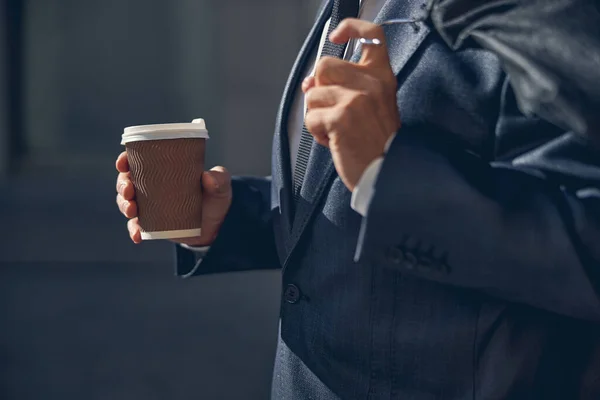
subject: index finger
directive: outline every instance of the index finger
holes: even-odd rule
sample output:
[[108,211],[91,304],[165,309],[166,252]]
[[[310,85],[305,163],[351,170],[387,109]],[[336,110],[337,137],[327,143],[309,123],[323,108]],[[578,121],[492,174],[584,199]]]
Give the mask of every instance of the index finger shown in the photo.
[[124,151],[118,157],[116,161],[116,168],[118,172],[124,173],[129,172],[129,166],[128,162],[127,153],[128,152]]
[[370,39],[377,39],[382,43],[379,45],[369,45],[363,46],[360,64],[368,65],[373,64],[379,66],[389,67],[389,57],[385,40],[385,34],[383,28],[379,25],[366,21],[358,19],[345,19],[339,24],[337,28],[332,31],[329,38],[332,43],[337,44],[342,44],[346,43],[351,39],[367,38]]

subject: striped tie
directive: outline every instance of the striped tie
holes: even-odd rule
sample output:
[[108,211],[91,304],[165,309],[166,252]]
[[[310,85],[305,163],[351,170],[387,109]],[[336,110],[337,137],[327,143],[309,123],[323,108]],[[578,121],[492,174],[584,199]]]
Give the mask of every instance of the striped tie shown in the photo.
[[[329,35],[339,24],[344,18],[353,18],[357,17],[359,9],[359,0],[334,0],[331,19],[327,34],[327,38],[325,42],[321,53],[321,57],[326,56],[342,58],[346,49],[346,45],[333,44],[329,40]],[[300,193],[308,164],[310,154],[313,143],[313,137],[307,129],[305,125],[303,125],[302,133],[299,146],[295,168],[294,181],[294,199],[296,204],[300,198]]]

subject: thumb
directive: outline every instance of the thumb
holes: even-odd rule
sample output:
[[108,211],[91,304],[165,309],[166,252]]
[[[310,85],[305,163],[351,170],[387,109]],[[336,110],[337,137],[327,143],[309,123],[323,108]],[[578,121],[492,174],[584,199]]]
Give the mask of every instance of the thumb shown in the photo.
[[231,176],[225,167],[217,166],[208,171],[205,171],[202,176],[202,186],[205,194],[210,196],[217,197],[222,196],[227,197],[231,189]]

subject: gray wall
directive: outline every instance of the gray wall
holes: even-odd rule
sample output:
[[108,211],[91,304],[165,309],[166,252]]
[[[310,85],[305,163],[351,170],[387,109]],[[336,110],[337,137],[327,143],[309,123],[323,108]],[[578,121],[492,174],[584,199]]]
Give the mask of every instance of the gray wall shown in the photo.
[[26,7],[27,30],[26,41],[26,135],[32,151],[29,167],[53,167],[76,164],[82,167],[102,169],[114,159],[123,126],[156,122],[188,121],[196,117],[205,117],[211,136],[207,165],[222,164],[237,173],[269,174],[270,143],[277,104],[290,67],[308,28],[314,10],[308,2],[264,0],[250,2],[237,0],[163,0],[149,2],[145,0],[29,0]]
[[[172,277],[172,246],[162,241],[133,246],[126,235],[125,221],[114,206],[114,158],[122,150],[118,140],[125,125],[182,121],[204,116],[211,134],[206,166],[222,164],[235,173],[264,175],[269,173],[271,140],[275,115],[285,80],[314,14],[314,3],[285,0],[27,0],[26,4],[24,134],[30,151],[18,171],[0,186],[0,399],[54,399],[262,399],[268,396],[277,325],[279,274],[273,271],[205,277],[184,281]],[[0,125],[4,119],[5,106],[0,106]]]
[[206,116],[210,125],[220,103],[213,100],[215,77],[219,60],[215,58],[212,37],[216,20],[213,7],[205,1],[184,1],[106,0],[102,1],[50,0],[31,0],[26,3],[27,32],[25,53],[26,75],[26,136],[32,152],[31,162],[37,166],[77,165],[81,168],[105,168],[119,149],[119,137],[124,126],[158,122],[187,121],[199,115]]

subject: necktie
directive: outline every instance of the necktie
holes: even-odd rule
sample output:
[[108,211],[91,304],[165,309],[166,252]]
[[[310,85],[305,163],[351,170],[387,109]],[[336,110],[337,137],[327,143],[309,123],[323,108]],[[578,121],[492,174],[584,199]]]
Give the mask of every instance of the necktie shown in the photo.
[[[339,24],[344,18],[356,18],[359,11],[359,0],[334,0],[333,5],[331,18],[325,42],[321,53],[321,57],[326,56],[342,58],[347,45],[332,44],[329,40],[329,35]],[[313,137],[304,125],[302,131],[295,168],[294,181],[294,197],[296,204],[300,197],[300,192],[308,163],[311,149],[313,142]]]

